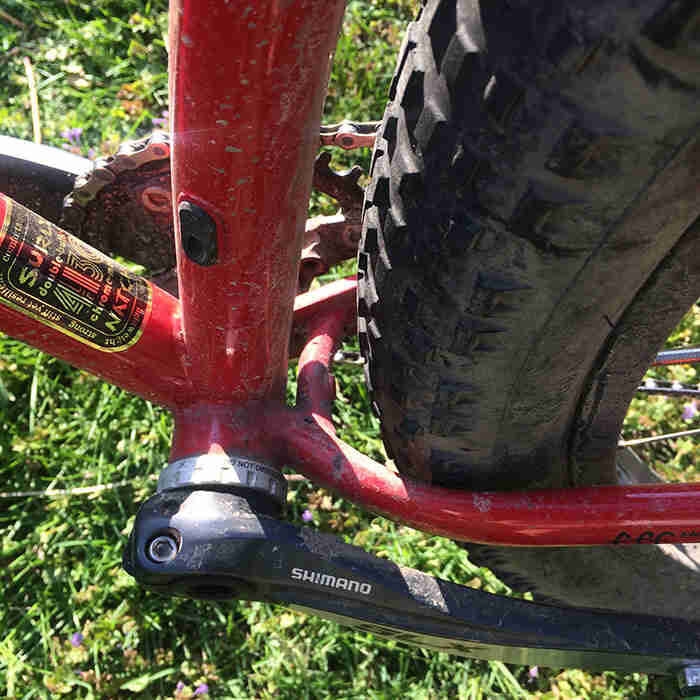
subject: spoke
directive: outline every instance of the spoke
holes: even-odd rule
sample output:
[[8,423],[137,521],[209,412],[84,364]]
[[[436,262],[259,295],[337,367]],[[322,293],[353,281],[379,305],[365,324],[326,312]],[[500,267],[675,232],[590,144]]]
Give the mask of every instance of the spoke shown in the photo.
[[618,443],[618,448],[627,447],[665,440],[692,435],[700,433],[700,429],[694,429],[692,430],[684,431],[656,436],[630,440],[620,440]]
[[657,380],[646,380],[645,383],[637,388],[637,392],[649,395],[662,395],[674,397],[700,397],[700,387],[682,384],[678,382],[668,382]]

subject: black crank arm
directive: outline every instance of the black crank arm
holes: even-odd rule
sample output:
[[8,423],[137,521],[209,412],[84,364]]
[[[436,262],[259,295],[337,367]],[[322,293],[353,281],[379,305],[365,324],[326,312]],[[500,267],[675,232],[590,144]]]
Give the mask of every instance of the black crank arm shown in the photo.
[[669,673],[700,663],[700,637],[697,627],[682,620],[555,607],[486,593],[438,579],[373,556],[330,535],[308,528],[300,528],[273,517],[274,509],[248,495],[201,489],[173,489],[155,495],[140,508],[124,558],[125,569],[143,585],[165,594],[214,599],[237,598],[278,603],[348,624],[361,630],[413,644],[468,656],[523,664]]

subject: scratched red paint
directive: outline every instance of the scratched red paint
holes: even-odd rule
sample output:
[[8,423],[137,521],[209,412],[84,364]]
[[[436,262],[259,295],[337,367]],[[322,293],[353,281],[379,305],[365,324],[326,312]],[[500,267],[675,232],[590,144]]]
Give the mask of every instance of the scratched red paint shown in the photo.
[[293,3],[267,2],[262,3],[210,2],[204,6],[195,0],[174,2],[171,41],[171,108],[173,127],[172,167],[175,202],[193,201],[218,221],[218,264],[202,268],[183,255],[178,241],[178,272],[188,376],[192,380],[193,398],[216,402],[284,398],[289,339],[300,252],[310,190],[313,160],[318,150],[321,110],[329,68],[328,58],[334,48],[344,7],[342,0],[303,0]]

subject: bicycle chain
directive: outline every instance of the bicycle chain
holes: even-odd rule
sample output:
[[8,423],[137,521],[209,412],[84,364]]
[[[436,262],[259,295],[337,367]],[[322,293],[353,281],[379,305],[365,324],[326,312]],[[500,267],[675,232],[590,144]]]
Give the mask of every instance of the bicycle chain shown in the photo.
[[372,147],[375,141],[376,133],[381,125],[381,122],[376,121],[366,122],[354,122],[346,120],[340,123],[331,125],[323,125],[320,129],[320,139],[321,145],[338,146],[346,150],[362,147]]
[[175,271],[174,228],[170,198],[170,146],[168,134],[157,130],[147,137],[122,144],[114,155],[96,159],[92,170],[76,179],[73,190],[64,199],[60,225],[95,248],[113,255],[117,254],[147,268],[149,279],[172,294],[177,295],[177,283]]
[[116,154],[97,159],[92,170],[76,179],[73,190],[64,200],[64,217],[81,217],[85,212],[85,207],[98,196],[101,191],[108,185],[112,184],[121,173],[138,169],[151,162],[170,159],[170,145],[168,133],[160,131],[154,131],[150,136],[121,144]]
[[[170,141],[167,132],[155,131],[150,135],[138,140],[122,143],[115,154],[95,160],[93,169],[76,180],[73,190],[64,198],[61,225],[95,247],[119,254],[151,268],[151,278],[173,294],[177,293],[174,270],[175,258],[165,250],[167,244],[171,249],[174,232],[170,199]],[[357,167],[342,173],[336,173],[328,167],[329,154],[320,154],[314,169],[314,187],[338,200],[343,212],[342,217],[333,219],[334,226],[329,226],[330,220],[317,223],[312,232],[307,229],[302,262],[312,263],[302,266],[304,273],[300,281],[300,291],[305,290],[314,276],[324,271],[333,264],[354,255],[359,239],[361,211],[364,193],[357,183],[361,170]],[[321,127],[319,145],[337,145],[347,150],[373,145],[379,122],[345,122]],[[118,190],[121,183],[124,191],[108,198],[109,190]],[[154,249],[162,255],[154,270]],[[131,204],[131,210],[124,211],[124,202]],[[141,193],[141,203],[136,201],[135,192]],[[164,199],[160,208],[154,197]],[[135,240],[143,245],[135,247],[137,255],[134,259]],[[151,240],[156,240],[159,245],[150,245]]]
[[[112,184],[121,173],[138,169],[153,161],[170,160],[170,141],[168,133],[161,131],[154,131],[150,136],[121,144],[116,154],[97,159],[92,170],[76,179],[73,190],[64,200],[64,218],[69,222],[73,216],[78,222],[84,213],[85,207],[98,196],[107,185]],[[345,121],[338,124],[321,126],[320,145],[337,145],[347,150],[356,148],[373,146],[377,129],[381,122],[355,122]],[[357,179],[351,170],[353,182]]]

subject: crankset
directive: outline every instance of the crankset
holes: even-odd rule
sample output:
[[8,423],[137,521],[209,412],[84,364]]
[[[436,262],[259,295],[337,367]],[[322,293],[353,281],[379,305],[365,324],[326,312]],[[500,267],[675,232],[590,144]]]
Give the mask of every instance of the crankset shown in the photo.
[[[146,268],[151,281],[174,295],[178,294],[175,266],[174,229],[171,197],[170,136],[162,131],[155,131],[150,136],[121,144],[116,153],[96,160],[91,168],[75,178],[72,190],[64,199],[60,219],[61,226],[99,250],[118,254]],[[357,183],[363,170],[358,166],[338,173],[329,167],[330,155],[327,151],[320,154],[314,166],[313,185],[315,189],[336,199],[341,209],[333,216],[317,216],[307,221],[300,262],[299,292],[307,291],[314,277],[325,273],[333,265],[355,256],[360,236],[364,191]],[[319,146],[340,146],[346,150],[371,146],[380,122],[346,122],[321,127]],[[9,190],[18,200],[30,206],[32,193],[29,180],[19,191]],[[55,205],[46,215],[55,220]]]
[[700,636],[696,626],[683,620],[551,606],[491,594],[442,580],[376,557],[333,536],[308,527],[297,527],[279,518],[286,488],[282,476],[267,466],[229,456],[205,456],[227,464],[170,465],[160,478],[160,491],[141,506],[124,555],[124,568],[145,587],[162,594],[214,600],[239,599],[281,604],[398,641],[465,656],[522,664],[679,674],[684,694],[700,692]]

